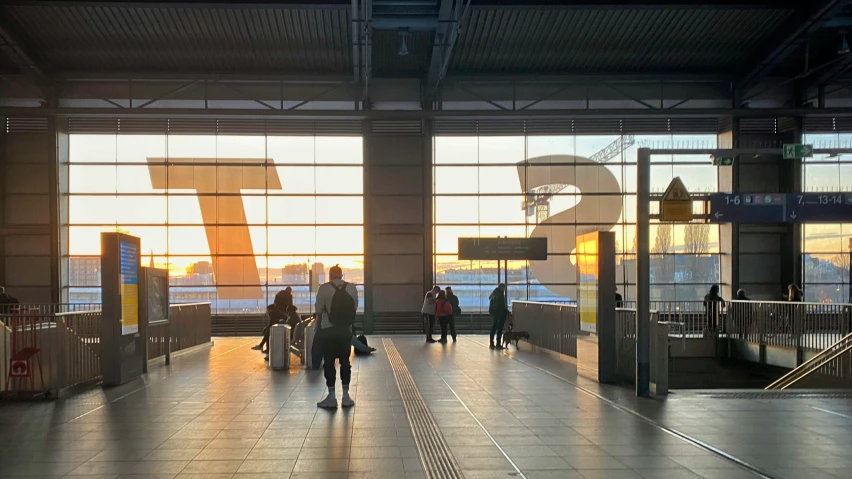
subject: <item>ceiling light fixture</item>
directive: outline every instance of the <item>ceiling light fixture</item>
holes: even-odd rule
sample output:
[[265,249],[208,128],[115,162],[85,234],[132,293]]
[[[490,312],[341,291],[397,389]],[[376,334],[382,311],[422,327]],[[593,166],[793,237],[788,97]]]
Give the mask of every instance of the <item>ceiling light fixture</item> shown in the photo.
[[841,43],[837,51],[838,54],[843,55],[850,53],[850,48],[845,31],[841,31]]
[[408,35],[408,30],[400,30],[399,33],[400,40],[399,45],[398,56],[406,56],[410,53],[407,45],[406,39]]

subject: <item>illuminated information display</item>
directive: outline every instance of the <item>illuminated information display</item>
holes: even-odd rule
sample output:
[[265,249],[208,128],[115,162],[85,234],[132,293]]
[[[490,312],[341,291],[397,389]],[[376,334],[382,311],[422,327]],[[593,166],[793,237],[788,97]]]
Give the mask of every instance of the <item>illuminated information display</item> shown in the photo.
[[460,238],[458,240],[458,260],[515,260],[519,261],[528,260],[547,260],[547,238]]
[[580,319],[580,330],[586,332],[597,333],[599,284],[598,271],[599,250],[598,233],[591,233],[577,237],[577,263],[579,279],[579,299],[578,303]]
[[138,283],[138,272],[139,258],[137,245],[123,241],[119,243],[120,271],[121,324],[122,335],[134,334],[139,332]]
[[737,194],[715,193],[710,195],[710,221],[716,223],[835,223],[852,221],[852,192],[832,192],[830,193],[809,193],[787,194],[772,193],[766,194]]

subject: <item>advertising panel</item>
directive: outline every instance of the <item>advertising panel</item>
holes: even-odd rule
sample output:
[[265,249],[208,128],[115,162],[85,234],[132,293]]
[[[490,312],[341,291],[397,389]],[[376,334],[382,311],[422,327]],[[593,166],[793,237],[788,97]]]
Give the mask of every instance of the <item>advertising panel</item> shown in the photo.
[[579,292],[578,305],[580,317],[580,331],[592,333],[597,333],[598,299],[598,259],[599,249],[597,232],[578,236],[577,241],[577,264],[579,284]]
[[121,323],[122,335],[135,334],[139,332],[138,283],[138,268],[139,262],[138,249],[135,244],[121,241],[119,245],[120,273]]

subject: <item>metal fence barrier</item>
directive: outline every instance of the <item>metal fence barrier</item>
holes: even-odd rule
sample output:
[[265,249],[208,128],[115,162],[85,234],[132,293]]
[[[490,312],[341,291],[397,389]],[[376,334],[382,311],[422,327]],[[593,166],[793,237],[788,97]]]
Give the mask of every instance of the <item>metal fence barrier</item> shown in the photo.
[[211,342],[211,303],[193,303],[191,304],[173,304],[169,306],[169,332],[171,351],[174,352]]
[[[100,311],[91,311],[70,313],[44,314],[33,310],[0,315],[3,336],[0,340],[0,358],[3,375],[0,391],[27,394],[54,394],[58,391],[100,379],[99,340]],[[14,354],[28,348],[36,348],[40,351],[27,360],[29,371],[28,377],[13,378],[9,374],[9,366]]]
[[[659,315],[659,321],[664,322],[674,323],[672,330],[677,332],[684,338],[701,338],[715,335],[727,315],[727,303],[713,303],[707,304],[704,300],[698,301],[650,301],[650,309]],[[623,304],[625,309],[636,309],[635,301],[624,301]]]
[[[637,313],[636,309],[617,308],[616,313],[616,329],[615,333],[617,356],[617,374],[621,380],[633,384],[636,376],[636,320]],[[668,367],[671,323],[661,321],[662,315],[656,311],[651,311],[651,323],[650,327],[651,335],[651,380],[655,387],[655,394],[666,394],[668,387]]]
[[[97,310],[83,310],[72,312],[41,312],[68,309],[61,305],[40,308],[26,305],[16,307],[14,312],[0,315],[0,390],[9,393],[42,393],[55,394],[61,390],[99,381],[101,377],[100,360],[100,330],[101,312]],[[153,322],[148,327],[148,360],[210,342],[210,303],[171,305],[169,309],[170,320]],[[9,367],[14,353],[28,347],[37,347],[40,352],[29,360],[29,374],[27,378],[10,378]]]
[[724,332],[729,339],[739,339],[767,346],[775,346],[802,350],[821,351],[829,347],[852,331],[852,304],[817,303],[730,301],[728,305]]
[[543,348],[577,358],[577,338],[580,333],[578,311],[576,305],[544,303],[525,301],[512,301],[512,310],[514,317],[514,331],[527,331],[530,335],[529,342],[535,346]]

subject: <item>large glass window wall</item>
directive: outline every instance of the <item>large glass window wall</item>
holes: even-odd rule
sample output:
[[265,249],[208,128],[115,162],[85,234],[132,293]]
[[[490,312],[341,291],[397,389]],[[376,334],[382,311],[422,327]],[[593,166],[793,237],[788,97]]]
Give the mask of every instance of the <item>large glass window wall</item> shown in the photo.
[[[843,224],[808,224],[802,225],[803,278],[804,282],[803,288],[806,301],[831,303],[852,302],[852,282],[850,276],[850,259],[852,259],[852,222]],[[806,192],[852,192],[852,155],[848,154],[830,155],[826,154],[817,154],[812,157],[803,159],[803,187]],[[806,134],[805,142],[824,149],[852,147],[852,133],[834,133],[830,134]]]
[[302,136],[158,135],[107,135],[70,134],[66,225],[68,253],[64,279],[67,297],[70,302],[100,302],[100,232],[121,231],[140,237],[144,265],[170,270],[171,302],[211,301],[216,314],[256,313],[262,311],[280,289],[291,285],[299,311],[309,312],[312,292],[324,281],[327,269],[337,263],[343,267],[347,280],[363,288],[363,175],[362,139],[358,137]]
[[[497,262],[457,260],[458,237],[548,237],[548,261],[508,262],[508,287],[511,298],[553,302],[571,302],[577,299],[577,279],[574,255],[576,235],[594,231],[612,231],[616,234],[618,287],[625,300],[635,299],[636,162],[639,145],[655,148],[715,148],[716,135],[610,135],[578,136],[439,136],[434,139],[434,267],[436,284],[453,286],[466,312],[487,311],[487,298],[497,281]],[[652,301],[700,301],[711,285],[720,283],[719,227],[700,222],[673,225],[654,222],[651,227],[652,256],[651,261]],[[652,156],[651,179],[653,192],[662,193],[673,177],[680,176],[691,193],[708,193],[718,190],[718,174],[705,155]],[[659,212],[653,201],[651,214]]]

